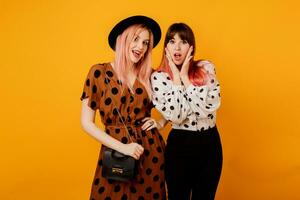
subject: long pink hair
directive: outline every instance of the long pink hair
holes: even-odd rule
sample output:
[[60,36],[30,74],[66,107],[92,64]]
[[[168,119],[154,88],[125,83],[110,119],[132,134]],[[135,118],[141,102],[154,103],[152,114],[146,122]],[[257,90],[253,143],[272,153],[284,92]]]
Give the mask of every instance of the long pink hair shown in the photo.
[[[164,43],[164,49],[165,49],[169,41],[174,38],[175,35],[178,34],[180,38],[180,39],[185,40],[189,43],[189,45],[193,46],[194,50],[193,50],[192,54],[194,54],[196,49],[195,46],[195,38],[193,32],[189,26],[183,23],[175,23],[171,25],[167,31]],[[207,75],[206,71],[203,66],[202,66],[200,61],[196,61],[192,60],[191,59],[188,74],[189,78],[193,85],[198,86],[204,85],[206,83],[207,79]],[[167,73],[173,81],[173,75],[171,70],[167,59],[165,53],[163,53],[162,59],[157,71],[161,71]],[[180,70],[182,66],[178,66],[179,71]]]
[[144,55],[135,66],[134,71],[138,79],[143,85],[147,91],[150,99],[152,94],[150,82],[150,77],[152,70],[152,64],[151,60],[152,56],[153,40],[153,36],[151,31],[144,25],[140,24],[136,24],[127,28],[123,33],[118,36],[116,41],[115,56],[115,71],[118,77],[123,83],[123,87],[126,86],[132,90],[133,89],[129,84],[127,79],[127,75],[129,70],[129,66],[133,64],[129,57],[129,47],[130,43],[135,37],[138,34],[144,30],[148,30],[150,34],[150,41],[147,50]]

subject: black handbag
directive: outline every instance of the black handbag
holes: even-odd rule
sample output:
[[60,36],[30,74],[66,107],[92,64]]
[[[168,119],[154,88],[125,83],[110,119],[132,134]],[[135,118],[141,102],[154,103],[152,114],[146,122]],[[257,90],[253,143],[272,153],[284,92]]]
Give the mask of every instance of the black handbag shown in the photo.
[[[137,171],[138,166],[137,163],[139,162],[132,157],[127,155],[125,155],[117,151],[107,147],[103,147],[105,148],[103,152],[102,159],[102,176],[107,179],[110,180],[120,181],[124,182],[128,182],[132,180],[137,175],[138,169]],[[124,126],[130,140],[132,141],[130,135],[126,126],[123,120],[118,108],[116,106],[114,101],[113,101],[119,116]],[[108,84],[110,87],[110,82],[109,84]]]
[[113,180],[117,181],[128,182],[132,180],[136,176],[137,172],[137,162],[133,157],[125,155],[121,153],[110,148],[105,148],[104,153],[103,151],[102,170],[102,176],[109,180]]

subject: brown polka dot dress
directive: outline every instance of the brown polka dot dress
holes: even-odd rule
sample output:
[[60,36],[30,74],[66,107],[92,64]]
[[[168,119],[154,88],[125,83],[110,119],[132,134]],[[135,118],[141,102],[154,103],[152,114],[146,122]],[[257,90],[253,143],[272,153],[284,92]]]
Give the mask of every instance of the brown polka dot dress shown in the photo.
[[131,182],[127,183],[107,180],[102,175],[102,154],[103,149],[101,149],[93,182],[91,191],[90,200],[147,200],[158,199],[162,200],[166,199],[164,172],[164,153],[165,145],[162,137],[156,128],[149,131],[143,131],[141,128],[142,125],[141,120],[145,117],[149,117],[151,109],[153,105],[149,99],[145,87],[136,79],[133,88],[133,94],[126,86],[124,90],[121,82],[117,77],[111,65],[108,63],[106,64],[99,64],[92,66],[85,81],[84,88],[81,99],[89,98],[88,105],[94,110],[99,110],[102,122],[105,124],[105,132],[123,143],[128,143],[130,142],[123,124],[115,107],[119,109],[121,116],[129,128],[129,132],[133,141],[138,143],[144,147],[144,152],[139,161],[141,163],[138,169],[139,173]]

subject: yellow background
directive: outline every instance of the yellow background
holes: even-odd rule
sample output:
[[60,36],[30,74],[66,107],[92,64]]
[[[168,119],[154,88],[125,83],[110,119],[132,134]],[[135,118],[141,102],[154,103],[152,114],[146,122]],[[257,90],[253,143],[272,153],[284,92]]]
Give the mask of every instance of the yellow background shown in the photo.
[[[0,7],[1,104],[0,175],[0,199],[7,200],[35,199],[76,200],[88,199],[90,188],[96,165],[100,144],[82,131],[79,120],[81,103],[79,99],[85,77],[91,64],[113,60],[113,53],[108,46],[107,35],[115,23],[130,15],[141,14],[153,17],[160,23],[164,34],[171,23],[181,21],[190,25],[195,32],[197,45],[196,58],[210,59],[215,63],[222,90],[222,105],[218,113],[218,125],[223,144],[224,162],[222,175],[216,200],[267,200],[300,199],[300,138],[299,133],[300,89],[299,8],[297,1],[287,0],[211,1],[167,1],[157,0],[139,1],[135,0],[121,1],[94,1],[56,0],[48,1],[26,0],[0,0]],[[154,66],[158,65],[161,57],[162,41],[154,51]],[[162,131],[165,139],[167,136],[169,127]]]

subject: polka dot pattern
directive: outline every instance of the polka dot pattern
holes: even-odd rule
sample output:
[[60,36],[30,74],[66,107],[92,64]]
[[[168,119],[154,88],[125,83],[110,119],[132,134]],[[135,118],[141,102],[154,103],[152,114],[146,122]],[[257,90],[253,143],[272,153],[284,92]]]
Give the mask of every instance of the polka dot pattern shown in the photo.
[[199,61],[196,65],[203,68],[206,72],[207,79],[205,85],[195,86],[191,84],[186,88],[182,82],[182,85],[174,85],[167,73],[158,71],[153,73],[151,77],[151,82],[153,93],[153,103],[154,105],[166,119],[172,122],[172,127],[176,129],[183,129],[195,131],[205,130],[216,125],[216,112],[220,105],[220,85],[216,77],[214,65],[207,61]]
[[[127,124],[136,122],[136,121],[150,116],[150,110],[153,105],[150,101],[145,88],[139,81],[135,81],[132,91],[123,88],[120,79],[119,81],[110,64],[98,64],[91,68],[87,78],[84,83],[84,89],[80,99],[88,98],[90,107],[94,110],[99,110],[100,114],[101,120],[105,125],[105,132],[126,145],[132,141],[127,137],[124,127],[120,125],[116,126],[116,123],[121,124],[122,120]],[[144,154],[140,157],[140,162],[143,167],[138,168],[139,173],[133,181],[129,183],[124,183],[105,179],[102,175],[102,157],[103,149],[100,150],[98,162],[91,190],[90,199],[99,200],[112,200],[116,199],[125,200],[130,200],[166,199],[165,186],[161,187],[161,182],[164,181],[164,174],[160,167],[164,162],[164,152],[165,146],[162,138],[156,128],[150,131],[142,131],[141,124],[136,126],[131,127],[130,131],[131,139],[144,147]],[[118,113],[117,107],[120,112],[121,118]]]

